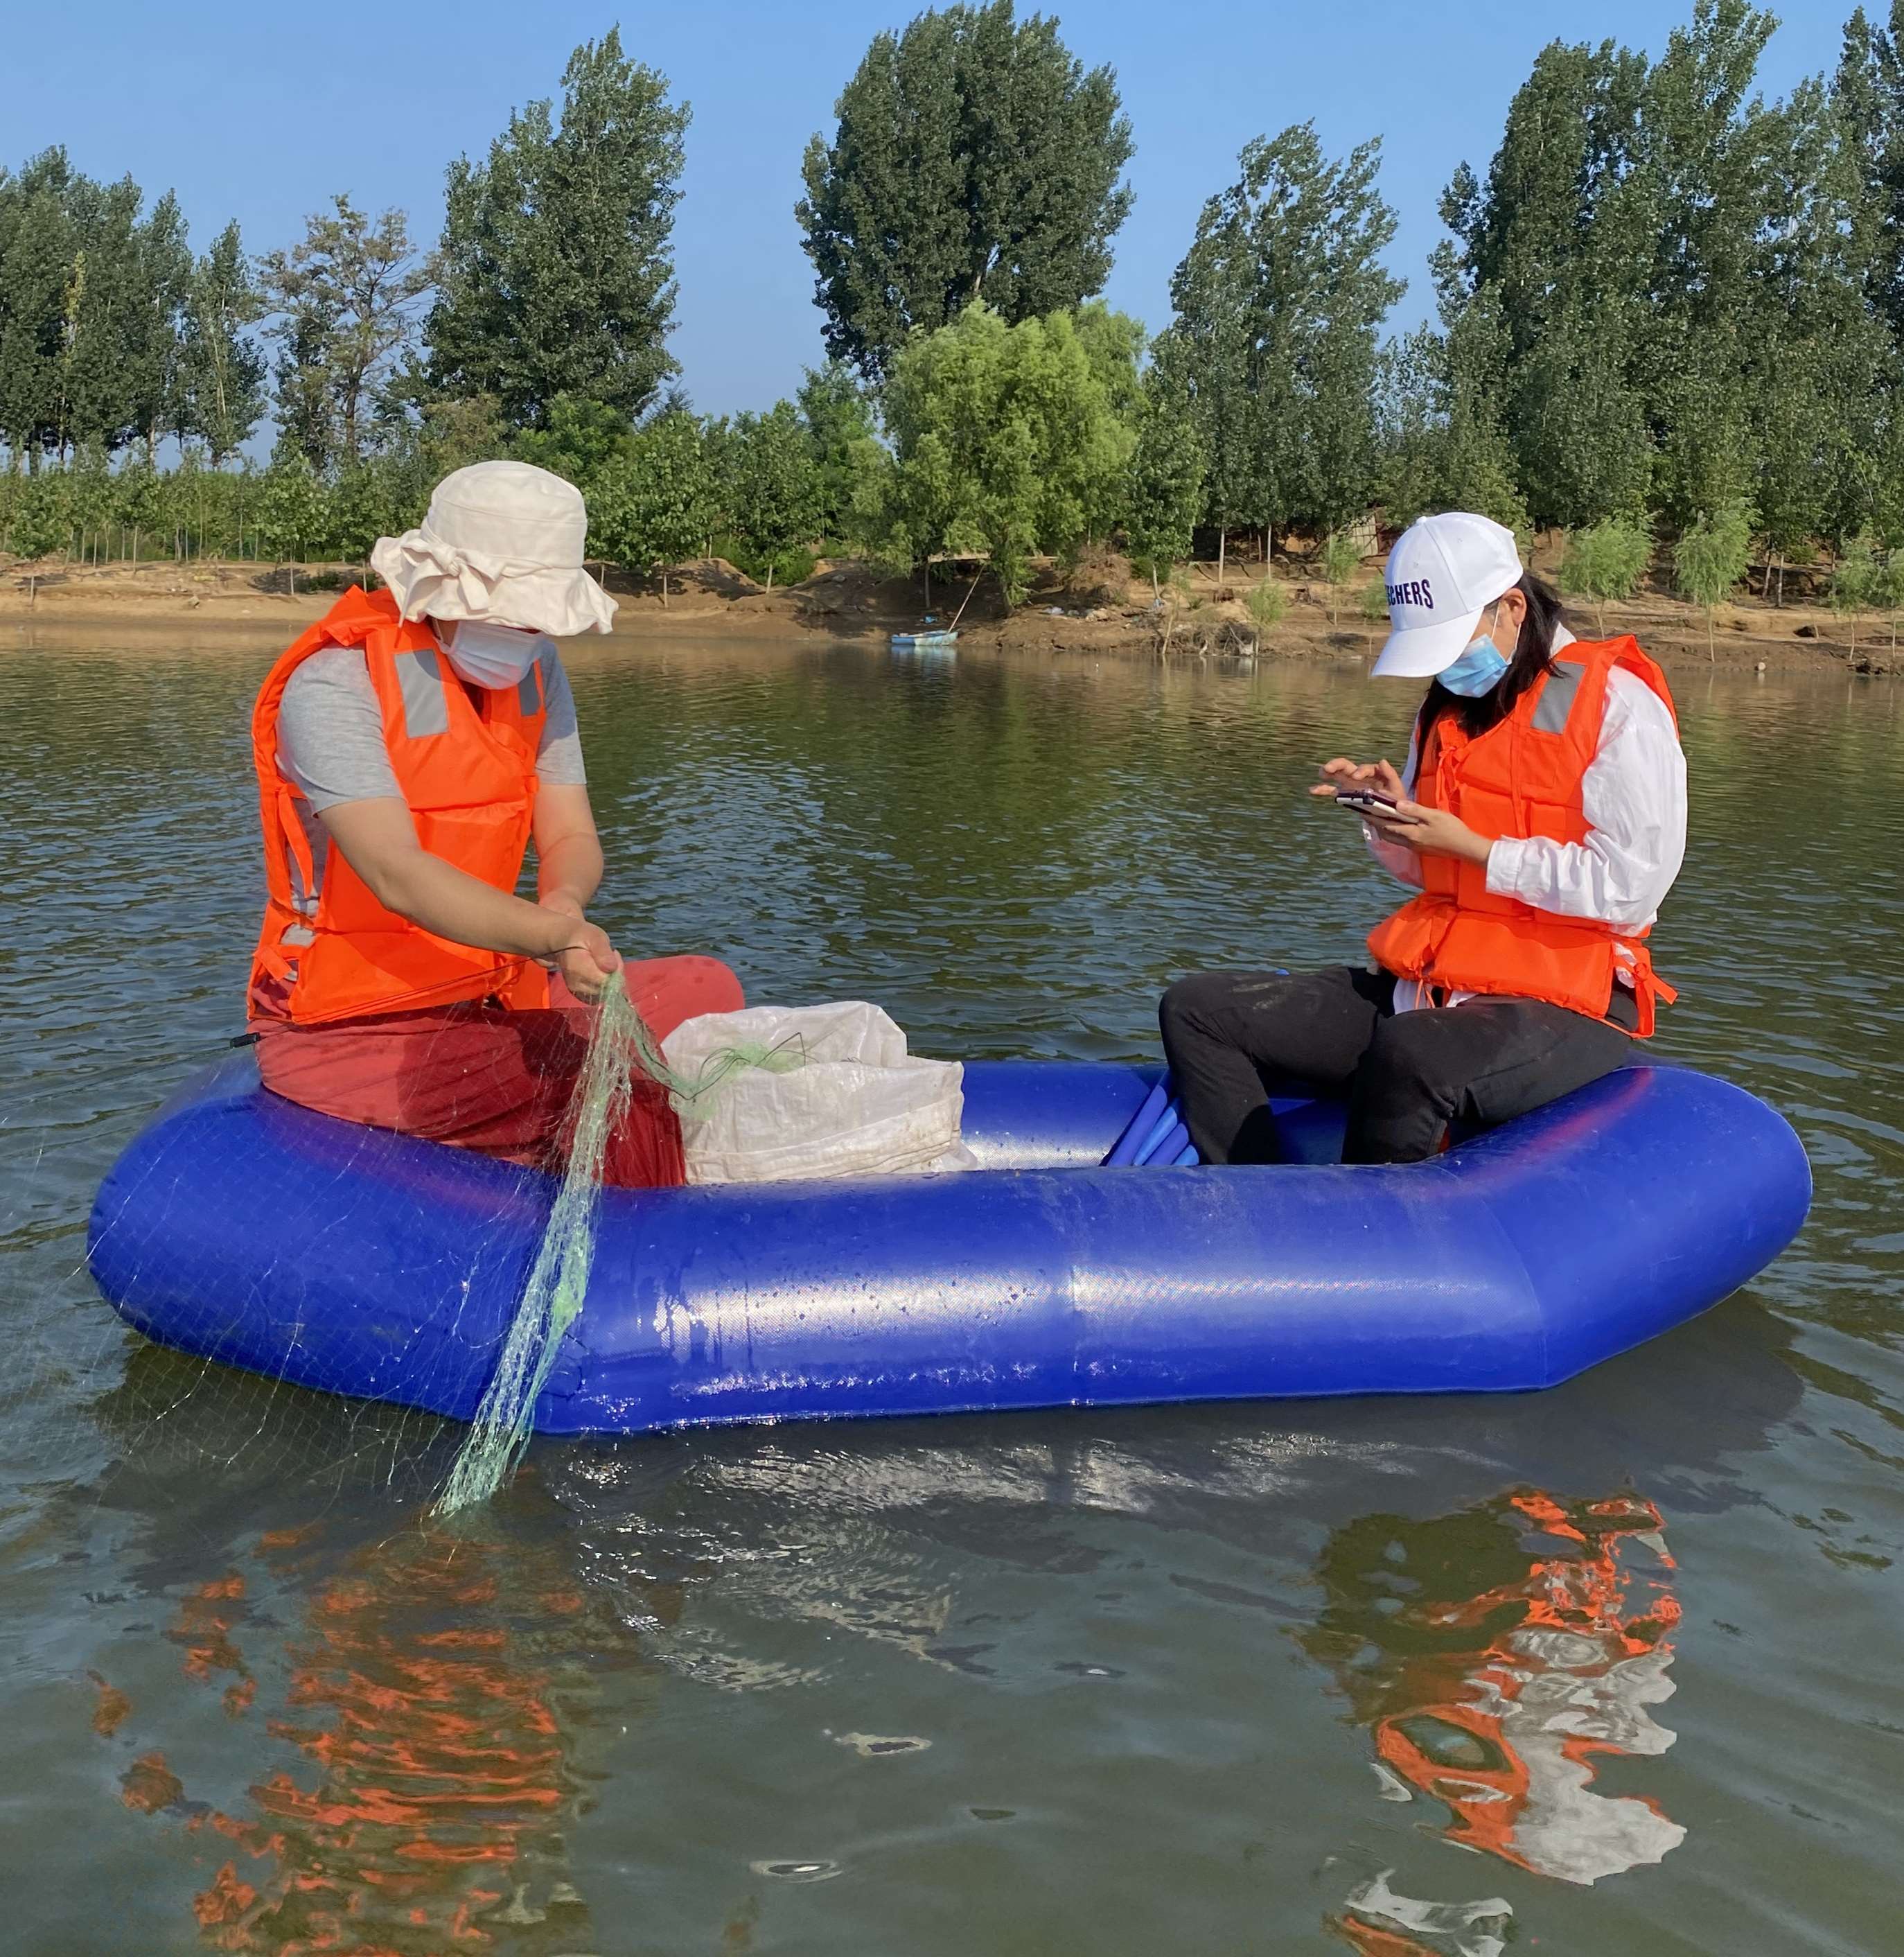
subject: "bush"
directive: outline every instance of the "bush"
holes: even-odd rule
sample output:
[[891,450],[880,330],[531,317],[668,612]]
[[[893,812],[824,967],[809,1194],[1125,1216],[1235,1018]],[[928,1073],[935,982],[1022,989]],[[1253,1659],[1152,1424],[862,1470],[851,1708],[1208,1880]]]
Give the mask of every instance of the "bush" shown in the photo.
[[1331,626],[1337,621],[1340,590],[1360,567],[1362,552],[1348,536],[1339,532],[1331,534],[1324,542],[1317,560],[1321,576],[1331,590],[1329,613]]
[[1834,613],[1849,620],[1851,631],[1851,650],[1855,653],[1857,615],[1860,612],[1876,608],[1887,580],[1884,567],[1880,565],[1870,538],[1861,535],[1845,545],[1840,552],[1827,588],[1827,599]]
[[1650,561],[1653,542],[1647,524],[1637,518],[1615,517],[1571,533],[1558,575],[1562,593],[1587,598],[1595,602],[1597,631],[1605,636],[1604,605],[1608,600],[1624,601],[1637,590]]
[[756,583],[770,586],[797,583],[811,576],[818,560],[812,552],[800,547],[789,547],[769,556],[745,539],[728,533],[717,536],[712,540],[712,555],[730,562]]
[[1266,572],[1263,578],[1249,589],[1244,602],[1251,618],[1260,631],[1266,631],[1282,621],[1287,609],[1287,592]]
[[1375,628],[1385,628],[1391,623],[1385,581],[1379,578],[1363,588],[1359,605],[1360,615],[1366,624],[1371,628],[1368,634],[1370,651],[1375,650]]

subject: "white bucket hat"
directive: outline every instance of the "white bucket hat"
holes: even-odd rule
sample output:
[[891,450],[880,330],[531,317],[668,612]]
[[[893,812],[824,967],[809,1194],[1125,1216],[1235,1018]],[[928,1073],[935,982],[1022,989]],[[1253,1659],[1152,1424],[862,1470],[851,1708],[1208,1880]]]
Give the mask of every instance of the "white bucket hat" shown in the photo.
[[479,621],[540,631],[554,637],[610,630],[617,605],[583,567],[588,518],[583,495],[573,485],[550,472],[519,461],[492,460],[457,469],[437,485],[422,525],[397,538],[380,538],[371,551],[371,564],[391,590],[403,618]]
[[1422,517],[1402,533],[1388,556],[1385,572],[1391,631],[1372,670],[1372,676],[1431,677],[1451,666],[1472,640],[1486,608],[1520,581],[1524,573],[1514,533],[1495,521],[1473,513],[1450,512]]

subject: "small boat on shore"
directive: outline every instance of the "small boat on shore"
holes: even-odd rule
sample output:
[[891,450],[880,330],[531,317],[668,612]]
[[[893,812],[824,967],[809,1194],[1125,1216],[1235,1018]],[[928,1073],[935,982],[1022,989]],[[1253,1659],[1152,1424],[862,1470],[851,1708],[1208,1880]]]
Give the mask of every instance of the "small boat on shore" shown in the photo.
[[[1157,1100],[1157,1067],[1060,1062],[974,1062],[965,1067],[964,1138],[977,1169],[923,1177],[602,1192],[589,1293],[535,1410],[543,1433],[630,1432],[728,1423],[1268,1396],[1518,1390],[1548,1386],[1690,1319],[1754,1276],[1791,1242],[1808,1208],[1810,1166],[1792,1128],[1750,1093],[1691,1070],[1637,1065],[1416,1165],[1343,1167],[1340,1105],[1290,1096],[1273,1102],[1287,1162],[1271,1168],[1192,1166],[1167,1140],[1142,1168],[1106,1161]],[[325,1118],[265,1092],[246,1054],[188,1084],[128,1146],[99,1190],[88,1232],[91,1271],[119,1315],[154,1341],[301,1386],[470,1417],[490,1377],[536,1251],[555,1186],[551,1178],[442,1145]]]
[[958,634],[955,629],[935,629],[908,634],[892,634],[890,647],[894,652],[948,652],[955,650]]

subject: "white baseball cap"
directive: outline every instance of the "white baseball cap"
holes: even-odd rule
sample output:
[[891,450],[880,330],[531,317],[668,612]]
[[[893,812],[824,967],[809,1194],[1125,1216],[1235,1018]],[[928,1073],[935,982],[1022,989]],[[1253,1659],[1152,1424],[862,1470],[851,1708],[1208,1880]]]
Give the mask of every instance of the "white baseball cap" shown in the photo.
[[1524,571],[1513,532],[1483,516],[1463,511],[1422,517],[1402,533],[1388,557],[1385,574],[1391,631],[1372,670],[1372,676],[1432,677],[1452,665],[1472,641],[1486,608],[1520,581]]

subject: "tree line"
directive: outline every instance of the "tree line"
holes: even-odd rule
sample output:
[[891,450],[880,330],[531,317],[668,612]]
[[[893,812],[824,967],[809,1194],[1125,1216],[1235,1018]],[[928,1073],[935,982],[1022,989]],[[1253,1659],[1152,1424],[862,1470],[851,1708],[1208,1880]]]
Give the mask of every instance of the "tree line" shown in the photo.
[[[763,577],[797,576],[818,547],[858,549],[899,567],[982,555],[1016,596],[1034,558],[1116,540],[1160,583],[1197,542],[1261,552],[1291,537],[1336,565],[1372,511],[1394,523],[1449,505],[1571,533],[1568,579],[1587,596],[1620,596],[1663,544],[1689,594],[1735,583],[1755,548],[1776,565],[1827,549],[1874,583],[1904,536],[1904,0],[1880,21],[1852,14],[1836,69],[1768,102],[1755,84],[1773,17],[1744,0],[1699,0],[1656,60],[1609,42],[1548,46],[1512,100],[1494,155],[1457,171],[1440,205],[1449,236],[1430,261],[1434,321],[1399,337],[1378,138],[1331,156],[1309,123],[1252,140],[1202,210],[1170,286],[1171,316],[1155,335],[1098,301],[1131,200],[1132,135],[1110,68],[1085,68],[1050,20],[992,1],[931,11],[875,39],[805,156],[797,210],[829,358],[791,401],[718,419],[693,413],[667,346],[676,295],[671,243],[690,112],[612,32],[575,50],[556,101],[516,112],[483,155],[450,166],[442,237],[422,249],[399,211],[370,216],[339,195],[292,246],[250,257],[232,226],[195,256],[173,199],[88,180],[55,150],[0,178],[0,538],[11,550],[360,558],[375,536],[415,520],[436,476],[462,460],[516,454],[570,475],[590,495],[592,551],[646,574],[714,547]],[[278,431],[267,468],[243,457],[268,411]]]

